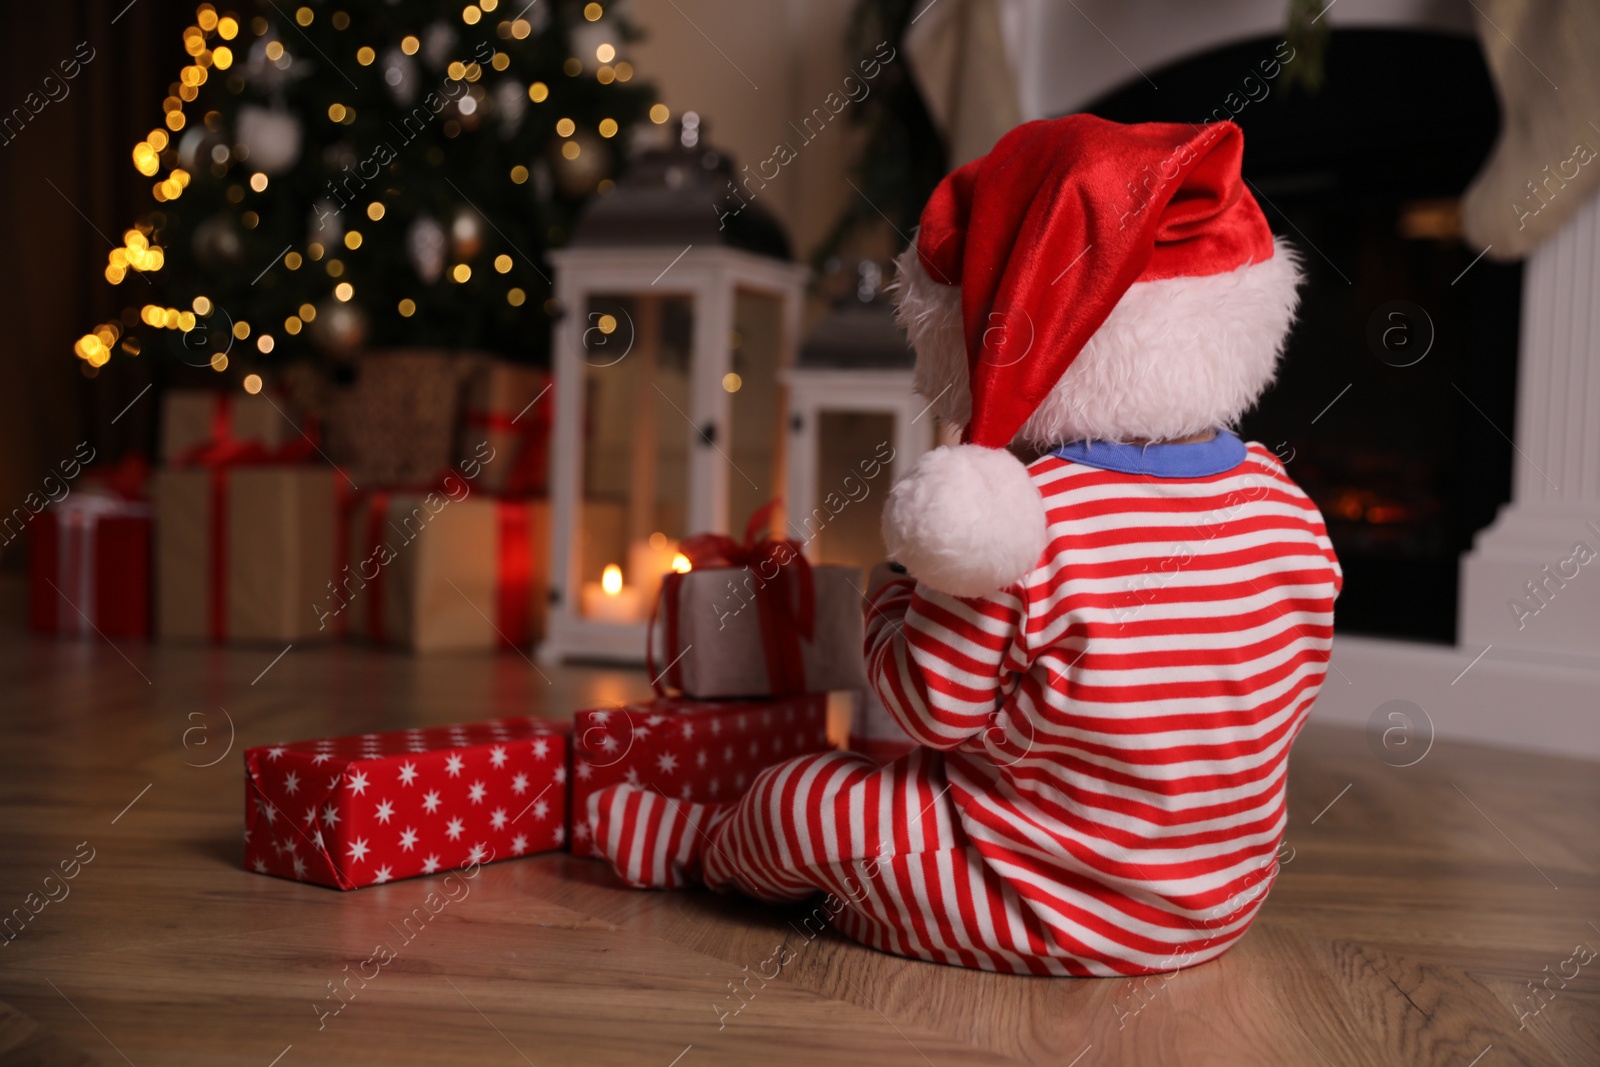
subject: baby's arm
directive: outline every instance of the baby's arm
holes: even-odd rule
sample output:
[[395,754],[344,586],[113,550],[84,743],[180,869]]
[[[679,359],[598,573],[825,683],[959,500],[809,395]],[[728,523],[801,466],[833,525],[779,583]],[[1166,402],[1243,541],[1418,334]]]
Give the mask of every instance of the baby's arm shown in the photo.
[[873,571],[866,622],[865,652],[869,679],[889,713],[919,745],[948,750],[988,727],[1000,701],[1005,676],[1026,670],[1023,636],[1024,605],[1020,585],[977,599],[955,599],[881,566]]

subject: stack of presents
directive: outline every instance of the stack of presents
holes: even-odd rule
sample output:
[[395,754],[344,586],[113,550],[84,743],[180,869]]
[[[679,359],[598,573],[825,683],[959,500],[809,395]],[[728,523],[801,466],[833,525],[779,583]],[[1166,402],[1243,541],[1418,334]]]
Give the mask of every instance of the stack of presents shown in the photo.
[[[587,824],[588,798],[605,787],[628,782],[680,801],[735,802],[763,770],[796,756],[829,750],[829,701],[842,699],[851,711],[850,747],[885,763],[913,747],[865,686],[859,575],[853,568],[809,564],[797,543],[759,535],[759,515],[741,543],[722,535],[698,534],[679,545],[693,567],[663,576],[645,653],[657,697],[639,703],[578,710],[571,721],[521,718],[257,747],[246,750],[245,866],[258,872],[344,889],[565,848],[578,857],[598,855]],[[748,597],[730,610],[730,589]]]
[[[420,651],[528,645],[539,640],[547,580],[548,381],[541,373],[483,361],[404,363],[403,355],[360,377],[363,389],[309,416],[281,395],[175,391],[163,397],[161,465],[153,472],[128,463],[45,510],[34,539],[32,612],[37,630],[131,636],[167,639],[296,643],[345,635]],[[792,757],[832,749],[829,711],[849,711],[848,747],[885,763],[913,747],[865,684],[861,576],[854,568],[809,563],[798,542],[770,537],[770,506],[753,517],[742,539],[702,533],[679,544],[691,568],[662,575],[643,656],[657,696],[641,703],[578,710],[570,722],[526,717],[247,748],[244,864],[248,870],[343,889],[556,850],[595,856],[587,825],[588,797],[604,787],[629,782],[687,802],[735,802],[763,770]],[[457,396],[447,405],[405,403],[418,396]]]
[[351,636],[421,652],[531,645],[540,637],[548,589],[548,508],[545,500],[550,406],[547,373],[479,357],[397,353],[364,358],[356,383],[308,406],[282,394],[173,390],[162,396],[159,464],[153,472],[133,461],[84,483],[39,515],[32,540],[30,616],[37,631],[180,640],[299,643]]

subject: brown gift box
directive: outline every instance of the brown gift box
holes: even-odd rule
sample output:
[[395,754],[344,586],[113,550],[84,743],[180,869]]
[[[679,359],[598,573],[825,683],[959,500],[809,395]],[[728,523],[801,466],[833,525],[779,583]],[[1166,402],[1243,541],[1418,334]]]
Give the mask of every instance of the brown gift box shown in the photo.
[[[762,618],[756,600],[762,579],[749,567],[698,568],[663,582],[656,624],[650,637],[655,662],[667,685],[695,698],[776,696],[769,670]],[[832,565],[813,565],[814,621],[811,640],[799,640],[804,678],[803,692],[861,689],[866,686],[863,646],[863,602],[859,569]]]
[[296,642],[330,635],[315,609],[335,571],[337,470],[311,465],[262,465],[219,469],[197,468],[162,469],[155,475],[156,526],[157,636],[166,639]]
[[189,452],[218,438],[217,430],[221,429],[225,438],[243,442],[255,442],[270,448],[282,445],[299,437],[300,433],[291,419],[295,418],[282,398],[273,399],[263,394],[252,395],[201,389],[176,389],[163,393],[160,444],[160,455],[163,462],[172,463]]
[[465,482],[447,478],[448,489],[367,493],[354,507],[350,529],[350,567],[330,608],[342,613],[349,632],[381,644],[393,644],[421,653],[492,649],[508,644],[521,648],[542,637],[548,590],[548,506],[543,500],[513,501],[461,490]]
[[485,464],[479,483],[480,490],[513,495],[542,495],[547,493],[552,404],[548,372],[487,359],[473,363],[466,380],[465,408],[457,443],[458,463],[480,456],[479,448],[486,442],[494,451],[494,462]]
[[451,465],[464,376],[475,361],[447,351],[402,350],[369,352],[358,358],[354,384],[333,390],[328,402],[328,453],[333,461],[348,470],[360,486],[429,484]]

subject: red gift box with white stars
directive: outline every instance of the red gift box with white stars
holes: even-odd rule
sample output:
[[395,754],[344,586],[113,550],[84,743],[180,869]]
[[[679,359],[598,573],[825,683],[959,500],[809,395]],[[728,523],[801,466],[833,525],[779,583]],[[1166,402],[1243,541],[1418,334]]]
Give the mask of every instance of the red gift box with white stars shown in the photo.
[[569,725],[532,718],[508,718],[486,722],[261,746],[246,749],[245,867],[250,871],[346,889],[562,848],[566,838]]
[[832,749],[827,736],[827,693],[747,700],[704,700],[669,697],[608,709],[578,711],[573,728],[573,759],[571,851],[575,856],[595,856],[587,821],[588,797],[602,788],[624,783],[642,786],[673,798],[698,802],[731,802],[740,799],[760,772],[791,757]]

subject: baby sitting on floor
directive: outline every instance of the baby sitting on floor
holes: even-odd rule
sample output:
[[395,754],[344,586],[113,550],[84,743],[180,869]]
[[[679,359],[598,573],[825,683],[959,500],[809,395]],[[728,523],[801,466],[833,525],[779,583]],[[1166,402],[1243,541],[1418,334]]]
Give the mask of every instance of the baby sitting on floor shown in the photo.
[[900,568],[878,567],[868,590],[865,656],[873,689],[919,747],[883,767],[849,752],[804,756],[766,770],[736,804],[689,804],[626,784],[593,795],[587,814],[593,839],[622,878],[636,886],[673,887],[695,882],[777,903],[825,893],[831,920],[848,936],[887,952],[959,966],[1042,975],[1123,975],[1172,970],[1217,957],[1245,933],[1276,877],[1289,749],[1324,682],[1341,573],[1318,511],[1271,452],[1228,431],[1269,385],[1293,318],[1299,274],[1292,250],[1276,241],[1241,178],[1242,134],[1232,123],[1124,125],[1081,115],[1026,124],[940,183],[900,264],[899,313],[917,352],[916,387],[965,442],[925,454],[892,490],[884,538]]

